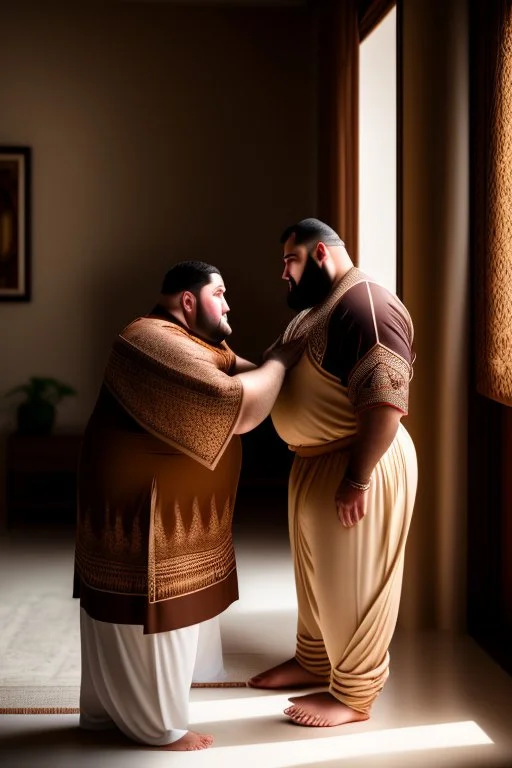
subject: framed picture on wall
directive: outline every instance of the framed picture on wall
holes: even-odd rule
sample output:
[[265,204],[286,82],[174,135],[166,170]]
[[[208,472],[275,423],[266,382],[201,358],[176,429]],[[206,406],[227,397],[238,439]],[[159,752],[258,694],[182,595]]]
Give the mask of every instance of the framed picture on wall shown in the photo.
[[31,151],[29,147],[9,146],[0,146],[0,301],[29,301],[31,294],[30,269],[30,181]]

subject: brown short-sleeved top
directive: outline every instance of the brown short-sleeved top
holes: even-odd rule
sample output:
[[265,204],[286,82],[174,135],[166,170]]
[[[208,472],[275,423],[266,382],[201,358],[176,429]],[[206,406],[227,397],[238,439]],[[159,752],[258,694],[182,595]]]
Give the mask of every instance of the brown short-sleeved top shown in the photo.
[[414,359],[412,321],[405,307],[396,296],[379,284],[363,279],[344,292],[331,314],[327,335],[327,342],[321,366],[340,380],[342,385],[348,387],[349,397],[357,412],[380,405],[391,405],[406,414],[408,410],[408,393]]

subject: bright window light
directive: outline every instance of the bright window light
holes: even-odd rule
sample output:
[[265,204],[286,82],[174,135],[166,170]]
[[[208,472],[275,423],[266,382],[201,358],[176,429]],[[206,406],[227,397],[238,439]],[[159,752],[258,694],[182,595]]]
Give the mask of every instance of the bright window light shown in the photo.
[[[263,766],[275,768],[290,768],[294,766],[313,765],[332,760],[340,761],[359,757],[452,748],[464,748],[481,745],[492,745],[493,741],[487,735],[474,721],[457,722],[425,725],[419,726],[341,734],[323,737],[313,729],[304,729],[305,737],[298,738],[296,732],[287,741],[238,745],[231,747],[219,747],[214,749],[216,765],[239,766],[246,768],[259,768]],[[288,704],[288,697],[280,695],[240,699],[191,702],[191,723],[200,730],[205,729],[199,724],[206,723],[210,726],[213,721],[235,720],[276,715]]]
[[394,7],[360,45],[359,102],[359,267],[390,290],[396,293],[397,271],[397,190],[396,169],[397,157],[396,148],[397,138],[396,115],[397,106],[396,91],[396,11]]

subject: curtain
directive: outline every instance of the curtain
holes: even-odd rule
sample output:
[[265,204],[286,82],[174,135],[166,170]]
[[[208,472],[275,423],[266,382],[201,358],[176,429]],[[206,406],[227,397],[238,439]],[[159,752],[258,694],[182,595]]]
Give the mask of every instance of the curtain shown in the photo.
[[510,470],[510,459],[512,452],[512,285],[512,0],[475,0],[472,7],[472,161],[472,245],[473,289],[472,293],[473,325],[469,425],[469,525],[468,548],[469,574],[469,632],[507,671],[512,671],[512,477]]
[[475,189],[474,213],[476,217],[475,233],[476,281],[474,298],[477,321],[475,338],[476,346],[476,386],[480,394],[509,406],[512,405],[512,4],[511,0],[487,0],[477,3],[477,26],[480,34],[475,34],[475,53],[474,72],[476,79],[473,125],[475,133],[474,147],[476,160],[474,177]]
[[344,241],[351,257],[357,264],[358,238],[358,101],[359,41],[357,7],[357,0],[319,0],[316,7],[317,17],[319,66],[318,101],[318,169],[318,215],[338,232]]

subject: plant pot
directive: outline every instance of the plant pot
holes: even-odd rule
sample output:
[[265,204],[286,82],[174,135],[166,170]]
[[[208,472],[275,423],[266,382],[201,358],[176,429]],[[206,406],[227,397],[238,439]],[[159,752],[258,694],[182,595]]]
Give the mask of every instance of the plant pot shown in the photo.
[[35,402],[26,402],[19,405],[17,411],[17,424],[18,432],[24,434],[48,434],[52,431],[55,421],[55,406],[42,400]]

